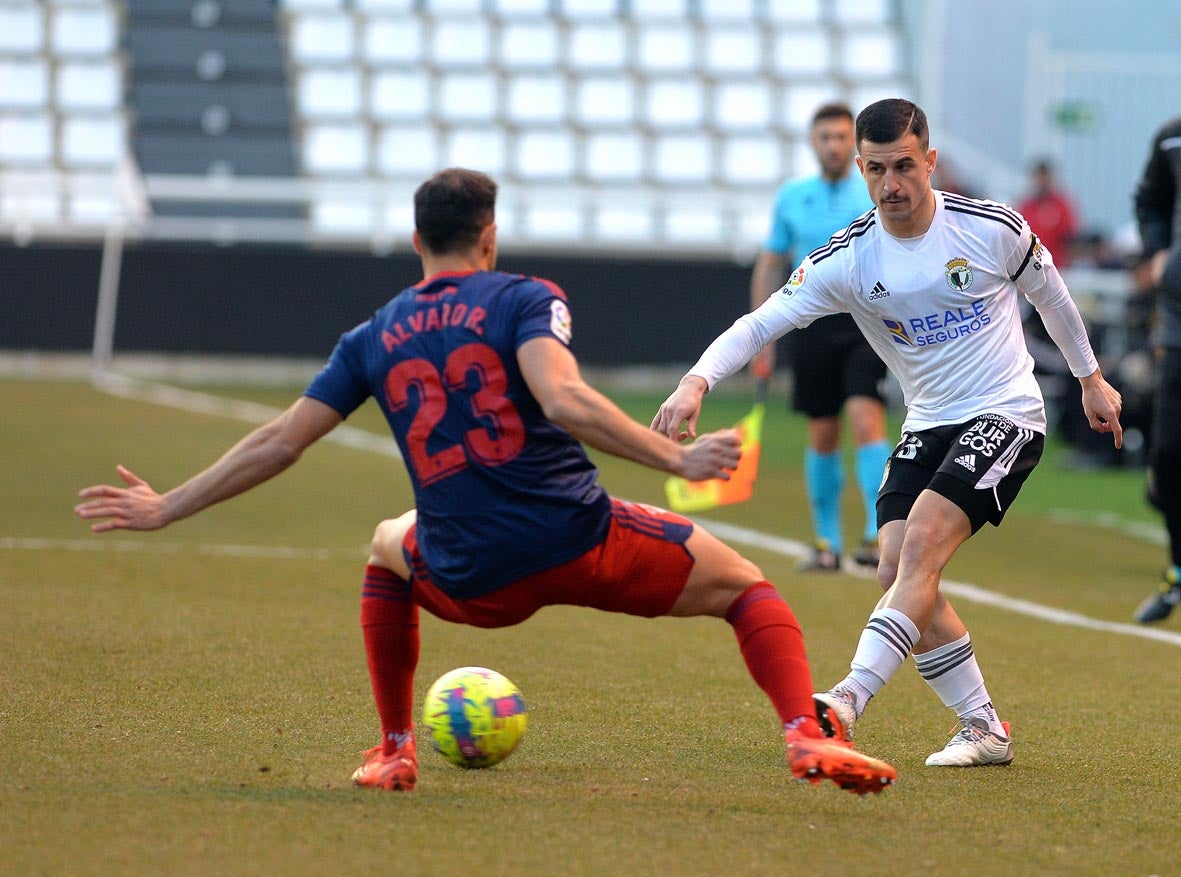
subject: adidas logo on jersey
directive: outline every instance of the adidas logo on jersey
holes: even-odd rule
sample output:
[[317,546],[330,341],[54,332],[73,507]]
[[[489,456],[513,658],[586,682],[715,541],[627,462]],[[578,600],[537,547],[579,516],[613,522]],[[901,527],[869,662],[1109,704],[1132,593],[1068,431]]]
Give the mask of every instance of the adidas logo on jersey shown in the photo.
[[966,454],[959,457],[955,458],[954,462],[974,473],[976,470],[976,454]]
[[880,281],[877,281],[868,296],[868,300],[871,301],[879,300],[890,296],[889,292]]

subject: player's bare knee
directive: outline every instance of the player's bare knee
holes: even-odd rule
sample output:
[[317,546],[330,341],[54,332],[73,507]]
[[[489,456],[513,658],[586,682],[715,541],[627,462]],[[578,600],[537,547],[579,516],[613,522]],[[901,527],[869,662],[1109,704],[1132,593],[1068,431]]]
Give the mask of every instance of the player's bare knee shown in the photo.
[[900,552],[902,557],[928,554],[938,545],[945,535],[945,531],[937,522],[926,519],[921,519],[908,522]]
[[752,586],[766,581],[764,574],[757,565],[745,557],[738,555],[733,565],[728,569],[724,580],[719,583],[717,590],[722,606],[722,615],[734,600]]
[[752,585],[764,581],[765,577],[760,567],[744,556],[738,555],[734,573],[735,586],[740,592],[745,590]]
[[762,572],[758,566],[744,557],[736,554],[730,562],[719,568],[709,581],[709,590],[727,604],[736,597],[753,585],[765,580]]
[[877,573],[877,579],[883,591],[888,590],[894,583],[897,577],[898,567],[897,563],[888,561],[883,557],[879,562]]
[[705,615],[723,617],[734,600],[751,586],[765,580],[762,572],[757,565],[721,543],[716,543],[722,550],[709,553],[708,558],[699,555],[683,592],[669,614],[683,616]]
[[402,544],[407,532],[416,520],[416,514],[413,510],[398,517],[382,521],[376,526],[371,542],[369,564],[395,570],[405,565],[402,555]]
[[695,559],[693,578],[699,578],[709,583],[710,587],[725,590],[737,589],[739,593],[747,587],[764,579],[761,569],[753,562],[703,529],[696,527],[686,543],[686,548]]

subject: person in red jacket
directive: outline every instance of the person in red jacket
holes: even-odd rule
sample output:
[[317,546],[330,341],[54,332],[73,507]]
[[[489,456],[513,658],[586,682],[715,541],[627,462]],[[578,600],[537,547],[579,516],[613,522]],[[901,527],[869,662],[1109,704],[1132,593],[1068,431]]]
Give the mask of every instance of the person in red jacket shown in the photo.
[[1034,186],[1032,194],[1017,206],[1017,211],[1024,216],[1031,228],[1041,241],[1054,255],[1055,264],[1060,268],[1069,266],[1071,261],[1071,246],[1078,233],[1077,215],[1072,199],[1057,185],[1052,164],[1048,159],[1040,159],[1032,167]]

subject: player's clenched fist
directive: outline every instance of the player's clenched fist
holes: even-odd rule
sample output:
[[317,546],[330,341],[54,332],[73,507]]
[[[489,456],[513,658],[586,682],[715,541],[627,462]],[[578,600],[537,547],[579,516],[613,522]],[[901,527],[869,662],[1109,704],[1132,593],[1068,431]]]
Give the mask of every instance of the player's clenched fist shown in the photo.
[[703,435],[690,445],[685,446],[682,467],[678,474],[690,481],[699,481],[713,479],[729,480],[730,474],[738,465],[741,455],[741,436],[737,429],[725,429]]

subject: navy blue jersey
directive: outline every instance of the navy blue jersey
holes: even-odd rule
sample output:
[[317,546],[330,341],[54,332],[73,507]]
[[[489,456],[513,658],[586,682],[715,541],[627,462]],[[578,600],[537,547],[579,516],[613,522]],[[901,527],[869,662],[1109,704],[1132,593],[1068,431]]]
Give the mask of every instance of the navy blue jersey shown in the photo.
[[461,599],[485,594],[522,577],[567,562],[589,550],[606,536],[611,505],[579,441],[546,418],[525,382],[515,355],[520,345],[535,337],[551,337],[569,345],[571,323],[564,292],[552,283],[519,275],[484,271],[438,274],[400,293],[368,320],[342,336],[325,367],[304,392],[347,416],[371,395],[377,400],[400,447],[413,484],[417,510],[417,540],[435,585]]

